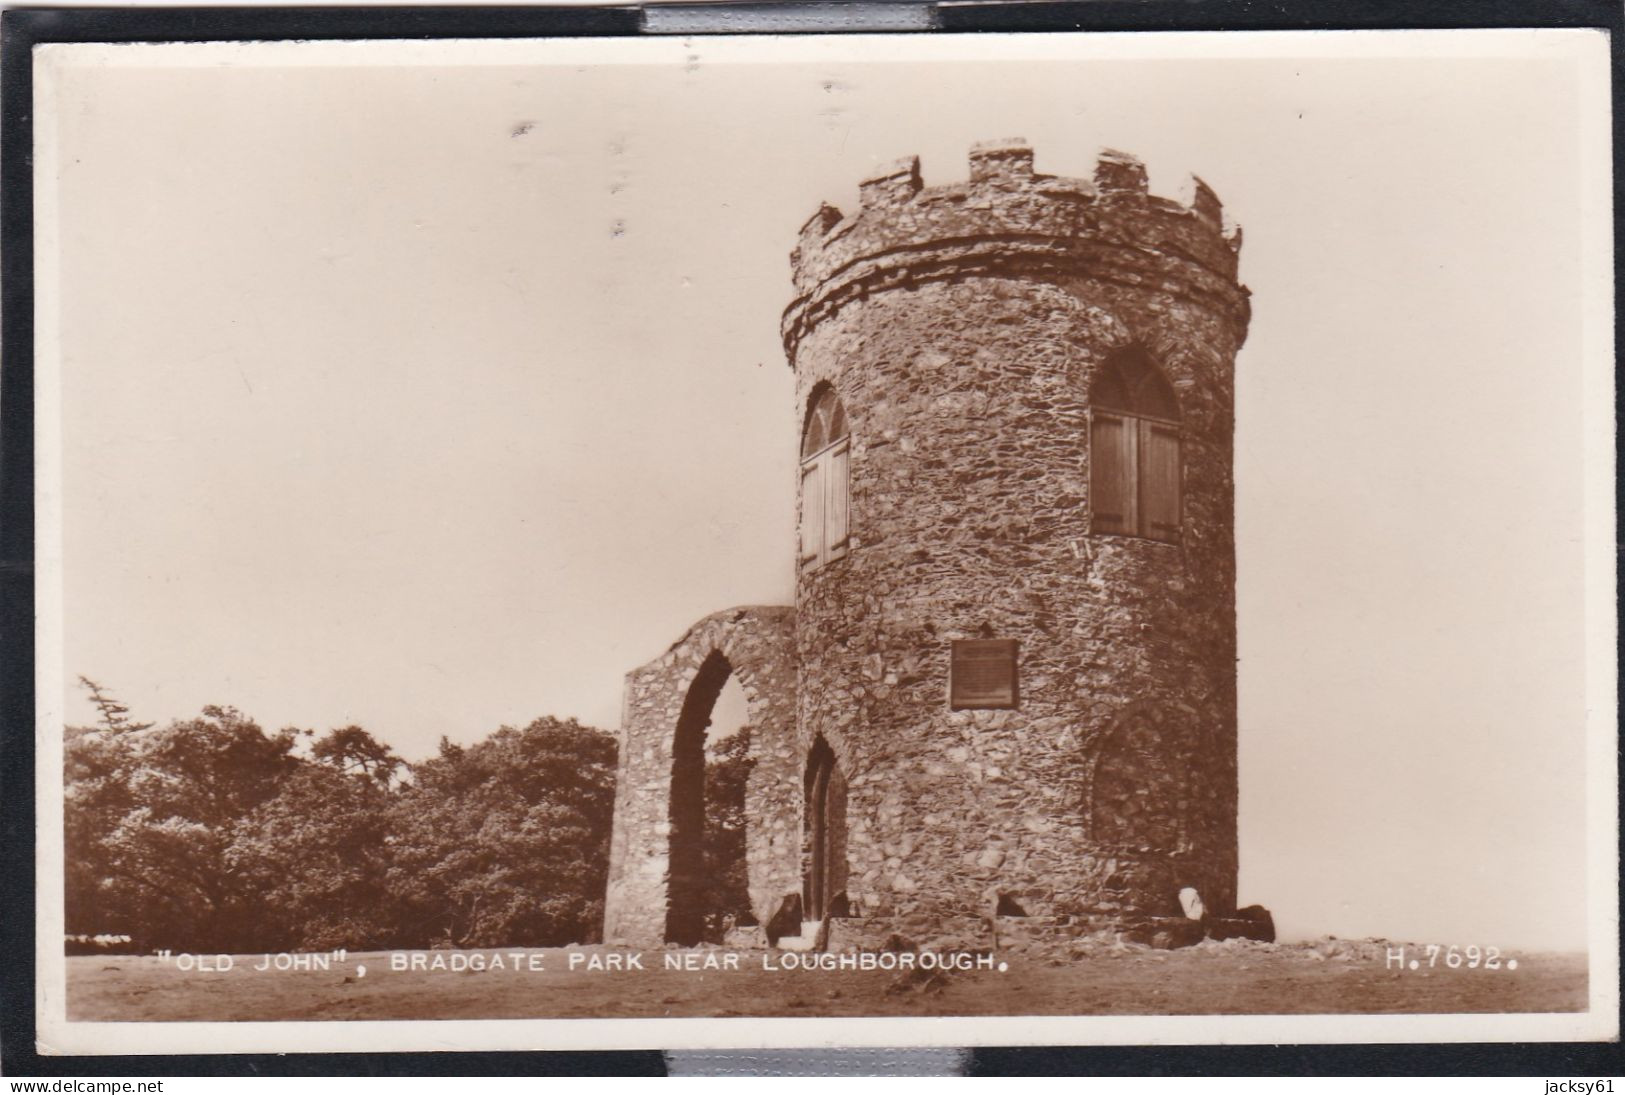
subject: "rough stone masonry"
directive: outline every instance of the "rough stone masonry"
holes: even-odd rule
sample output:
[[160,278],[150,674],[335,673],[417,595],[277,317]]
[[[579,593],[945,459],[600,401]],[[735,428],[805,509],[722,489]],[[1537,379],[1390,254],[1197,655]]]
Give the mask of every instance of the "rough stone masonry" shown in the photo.
[[628,675],[604,937],[631,945],[695,940],[688,900],[703,809],[703,731],[721,684],[736,673],[748,698],[757,761],[747,793],[749,895],[758,921],[798,906],[834,947],[882,939],[893,927],[1005,917],[1087,930],[1180,914],[1179,891],[1192,886],[1216,917],[1234,912],[1236,877],[1236,649],[1232,455],[1234,359],[1249,325],[1248,291],[1236,281],[1240,231],[1225,226],[1218,197],[1198,179],[1184,204],[1148,194],[1143,166],[1127,154],[1103,153],[1091,181],[1040,175],[1023,141],[974,147],[968,182],[924,188],[917,159],[906,159],[863,181],[855,213],[823,206],[802,229],[792,260],[795,296],[781,325],[795,384],[803,447],[795,608],[740,608],[707,618],[656,661]]

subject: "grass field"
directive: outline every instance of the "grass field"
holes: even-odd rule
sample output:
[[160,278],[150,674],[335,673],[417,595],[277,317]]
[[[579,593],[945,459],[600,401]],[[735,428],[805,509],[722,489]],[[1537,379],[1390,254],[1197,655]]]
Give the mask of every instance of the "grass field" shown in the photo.
[[[1581,1011],[1586,1008],[1587,970],[1584,955],[1523,953],[1505,956],[1501,969],[1446,968],[1442,955],[1430,969],[1424,951],[1408,946],[1403,967],[1386,960],[1389,944],[1327,940],[1301,944],[1211,943],[1173,952],[1120,945],[1066,960],[1004,953],[1007,970],[971,970],[926,976],[881,970],[763,969],[773,951],[690,951],[692,964],[737,954],[737,969],[666,970],[665,951],[603,947],[465,952],[417,952],[451,965],[451,955],[505,955],[502,970],[393,969],[390,953],[351,954],[324,970],[255,970],[265,956],[236,956],[228,972],[183,971],[175,959],[117,956],[68,958],[68,1018],[110,1021],[448,1019],[711,1016],[1067,1015],[1533,1012]],[[588,969],[610,963],[610,956],[641,953],[643,969]]]

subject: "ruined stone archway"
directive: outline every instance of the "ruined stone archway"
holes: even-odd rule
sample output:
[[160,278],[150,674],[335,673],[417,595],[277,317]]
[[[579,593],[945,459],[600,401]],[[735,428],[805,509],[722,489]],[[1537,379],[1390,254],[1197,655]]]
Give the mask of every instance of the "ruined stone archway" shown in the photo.
[[704,732],[718,693],[730,675],[738,680],[746,700],[754,764],[746,789],[746,857],[752,913],[764,922],[786,895],[801,891],[800,850],[802,770],[795,740],[795,697],[794,610],[787,607],[745,607],[714,614],[699,622],[659,658],[627,674],[604,927],[606,941],[648,946],[693,935],[683,905],[694,867],[696,827],[704,827],[703,797],[681,790],[704,776]]

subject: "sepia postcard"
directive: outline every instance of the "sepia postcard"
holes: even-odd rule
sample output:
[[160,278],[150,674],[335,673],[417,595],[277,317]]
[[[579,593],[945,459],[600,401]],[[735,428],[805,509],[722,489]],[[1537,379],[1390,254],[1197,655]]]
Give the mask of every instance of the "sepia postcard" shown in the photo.
[[1601,31],[1490,30],[50,44],[35,47],[39,1052],[48,1053],[1613,1040],[1619,1029],[1609,42]]

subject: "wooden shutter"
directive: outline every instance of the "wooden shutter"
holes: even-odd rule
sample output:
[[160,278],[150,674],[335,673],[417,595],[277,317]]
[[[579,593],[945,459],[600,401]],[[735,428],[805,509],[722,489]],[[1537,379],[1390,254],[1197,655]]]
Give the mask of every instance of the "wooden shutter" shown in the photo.
[[1091,487],[1092,531],[1099,533],[1132,533],[1137,531],[1136,496],[1134,485],[1138,431],[1134,429],[1135,420],[1097,410],[1092,414],[1091,437]]
[[1018,700],[1017,661],[1017,644],[1015,640],[956,640],[951,648],[950,703],[954,709],[971,708],[1014,708]]
[[1141,421],[1139,425],[1139,512],[1141,520],[1141,535],[1161,541],[1177,542],[1180,535],[1180,479],[1180,435],[1177,427],[1155,421]]
[[822,461],[815,459],[802,466],[802,499],[800,559],[803,565],[821,559],[826,547],[825,532],[825,496]]
[[827,559],[846,553],[849,537],[849,442],[842,441],[830,449],[824,459],[828,461],[825,469],[826,525]]

